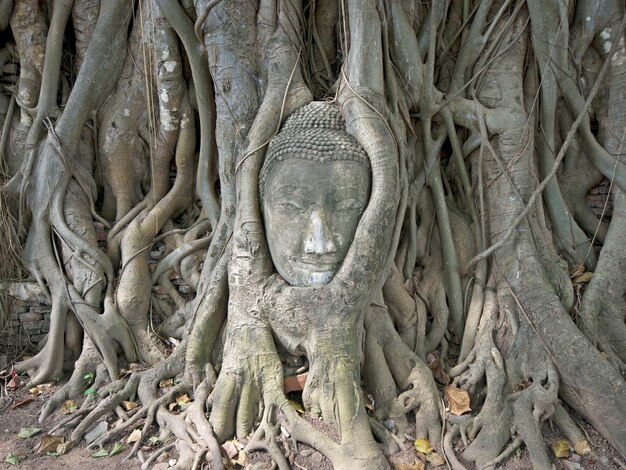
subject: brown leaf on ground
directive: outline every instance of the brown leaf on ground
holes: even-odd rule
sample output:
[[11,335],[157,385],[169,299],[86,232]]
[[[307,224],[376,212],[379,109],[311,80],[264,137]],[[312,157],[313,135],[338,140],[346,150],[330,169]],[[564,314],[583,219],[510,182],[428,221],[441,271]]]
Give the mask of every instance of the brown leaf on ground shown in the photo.
[[65,442],[65,439],[61,436],[57,436],[45,434],[42,438],[37,448],[37,454],[46,454],[49,452],[57,452],[57,447]]
[[190,402],[191,401],[190,397],[186,394],[179,396],[176,401],[176,403],[180,406],[181,406]]
[[571,266],[570,271],[570,276],[573,278],[578,276],[584,273],[585,269],[583,265],[579,264],[576,264]]
[[302,391],[306,382],[308,374],[307,373],[303,373],[297,375],[285,377],[284,380],[284,393],[287,393],[297,391]]
[[576,284],[588,283],[592,279],[593,273],[589,272],[584,272],[584,273],[578,276],[577,276],[573,279],[573,283]]
[[569,442],[565,440],[557,440],[551,444],[552,451],[557,458],[565,458],[569,457],[570,453],[569,448]]
[[164,388],[172,387],[173,385],[173,379],[171,378],[163,380],[162,379],[159,383],[159,388],[163,389]]
[[438,359],[434,358],[433,360],[429,360],[428,364],[435,381],[443,385],[447,385],[450,380],[449,375],[445,371],[445,369],[442,364]]
[[61,412],[64,414],[70,414],[77,410],[78,408],[77,404],[72,400],[66,400],[61,406]]
[[436,452],[432,452],[432,453],[426,455],[426,459],[431,465],[436,467],[440,466],[445,465],[446,462],[444,456],[441,454]]
[[431,444],[428,439],[419,438],[415,440],[414,446],[417,451],[424,454],[428,454],[432,452],[434,450]]
[[129,411],[136,408],[139,405],[135,402],[129,401],[123,401],[121,405],[122,407],[125,411]]
[[23,383],[23,381],[20,377],[16,372],[14,368],[11,372],[12,377],[6,385],[7,389],[11,390],[15,390],[19,388]]
[[425,464],[419,460],[415,459],[412,464],[400,463],[401,462],[395,463],[394,461],[393,466],[394,470],[424,470],[425,468]]
[[288,400],[289,404],[300,414],[304,414],[305,410],[298,402],[292,400]]
[[583,438],[584,439],[579,439],[574,445],[574,449],[576,453],[582,456],[584,456],[588,455],[591,451],[591,449],[587,440]]
[[471,411],[470,403],[470,399],[469,395],[467,391],[453,386],[449,385],[445,387],[445,394],[448,401],[450,405],[450,411],[452,415],[460,416],[466,412]]
[[13,410],[17,408],[32,402],[35,401],[35,398],[31,396],[21,400],[15,400],[11,406],[12,411]]
[[140,440],[141,438],[141,431],[140,429],[136,429],[134,430],[133,430],[127,439],[127,443],[134,443]]
[[67,441],[62,443],[57,446],[56,451],[59,455],[63,455],[70,451],[75,445],[75,441]]

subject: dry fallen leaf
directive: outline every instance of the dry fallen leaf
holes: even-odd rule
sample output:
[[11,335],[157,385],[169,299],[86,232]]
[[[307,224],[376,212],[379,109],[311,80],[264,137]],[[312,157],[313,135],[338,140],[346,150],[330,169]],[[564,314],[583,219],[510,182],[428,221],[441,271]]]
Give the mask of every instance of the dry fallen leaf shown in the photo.
[[72,400],[66,400],[61,406],[61,410],[63,414],[70,414],[78,409],[78,407],[76,403]]
[[173,385],[173,379],[171,378],[163,380],[162,379],[159,383],[159,388],[163,389],[164,388],[172,387]]
[[141,438],[141,431],[140,429],[136,429],[134,430],[133,430],[127,439],[127,443],[134,443],[140,440]]
[[29,394],[34,395],[32,396],[37,396],[41,394],[42,392],[38,387],[34,387],[28,390]]
[[449,383],[450,379],[448,374],[446,373],[444,368],[439,360],[436,359],[429,363],[429,367],[434,378],[438,383],[445,385]]
[[393,463],[393,466],[394,470],[424,470],[425,468],[425,464],[419,460],[415,459],[413,463],[409,464],[403,463]]
[[292,400],[288,400],[290,405],[297,411],[295,412],[301,413],[299,414],[304,414],[305,410],[304,409],[299,403]]
[[587,440],[583,438],[576,441],[575,446],[574,444],[574,449],[576,453],[582,456],[584,456],[588,455],[591,451],[591,449]]
[[65,439],[60,436],[55,436],[46,434],[42,438],[37,448],[37,454],[46,454],[49,452],[56,452],[58,446],[64,443]]
[[239,452],[237,459],[233,459],[233,463],[237,464],[243,467],[245,467],[248,465],[249,461],[248,457],[245,451],[243,451],[243,450]]
[[569,457],[570,452],[569,451],[569,445],[568,441],[564,440],[557,440],[551,444],[552,451],[557,458],[565,458]]
[[428,454],[432,452],[434,450],[431,444],[428,439],[418,438],[417,440],[416,438],[414,445],[416,450],[424,454]]
[[11,406],[11,409],[15,409],[19,407],[35,401],[35,398],[31,396],[21,400],[15,400]]
[[179,406],[181,406],[190,402],[191,401],[188,395],[186,394],[183,395],[178,397],[176,401]]
[[584,272],[584,273],[578,276],[577,276],[573,279],[573,283],[576,284],[588,283],[592,279],[593,273],[591,272]]
[[15,390],[19,388],[23,383],[22,379],[20,377],[15,370],[14,368],[11,372],[12,377],[7,384],[7,388],[10,390]]
[[444,465],[446,462],[444,457],[442,454],[435,452],[430,452],[432,453],[426,455],[426,459],[431,465],[436,466],[435,467]]
[[75,441],[71,441],[64,442],[60,444],[56,447],[56,453],[59,455],[63,455],[70,451],[74,446],[75,445]]
[[122,407],[125,411],[129,411],[136,408],[139,405],[135,402],[129,401],[123,401],[121,405]]
[[570,276],[573,278],[582,274],[586,271],[585,270],[584,266],[579,264],[576,264],[570,267]]
[[447,398],[450,405],[450,413],[456,416],[460,416],[464,413],[471,410],[470,403],[470,399],[469,395],[467,391],[453,386],[449,385],[445,387],[445,394]]

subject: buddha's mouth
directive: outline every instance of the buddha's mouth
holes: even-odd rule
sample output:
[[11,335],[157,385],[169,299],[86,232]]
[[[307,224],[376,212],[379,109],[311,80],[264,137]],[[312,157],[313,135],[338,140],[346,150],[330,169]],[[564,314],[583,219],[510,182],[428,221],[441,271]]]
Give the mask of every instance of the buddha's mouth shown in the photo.
[[297,261],[298,263],[306,266],[308,270],[319,272],[335,272],[342,261],[334,257],[330,258],[330,257],[319,258],[315,257],[306,257]]

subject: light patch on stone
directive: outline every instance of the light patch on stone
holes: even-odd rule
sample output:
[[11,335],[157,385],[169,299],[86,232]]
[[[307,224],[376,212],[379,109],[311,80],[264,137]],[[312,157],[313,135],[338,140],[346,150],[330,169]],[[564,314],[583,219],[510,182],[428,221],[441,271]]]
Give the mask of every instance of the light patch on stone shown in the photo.
[[605,28],[600,34],[600,38],[606,40],[610,38],[611,30],[611,28]]
[[165,61],[163,64],[167,72],[171,73],[176,69],[177,63],[174,61]]
[[618,46],[611,60],[611,64],[614,66],[619,66],[623,65],[626,61],[626,48],[625,43],[623,35],[619,41]]
[[160,107],[161,128],[166,131],[173,131],[177,129],[177,124],[175,116],[172,115],[169,110],[164,108],[165,107]]
[[164,88],[161,92],[160,97],[161,101],[165,103],[169,102],[169,97],[167,92]]
[[167,60],[168,59],[170,54],[169,53],[169,49],[166,49],[162,51],[161,59],[163,60]]
[[591,21],[591,19],[588,15],[585,19],[587,22]]
[[124,109],[123,111],[123,115],[127,117],[131,116],[130,115],[130,110],[128,109]]
[[611,50],[612,44],[610,41],[607,41],[603,43],[603,50],[606,54],[607,53]]

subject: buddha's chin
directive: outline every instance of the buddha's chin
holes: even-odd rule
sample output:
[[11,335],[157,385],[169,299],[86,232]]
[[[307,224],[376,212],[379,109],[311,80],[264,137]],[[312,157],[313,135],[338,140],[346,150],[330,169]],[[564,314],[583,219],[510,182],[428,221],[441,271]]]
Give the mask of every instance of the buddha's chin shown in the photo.
[[333,278],[337,270],[307,270],[299,269],[286,273],[282,273],[283,277],[290,285],[300,287],[305,287],[328,284]]
[[308,280],[308,285],[317,285],[326,284],[330,282],[335,274],[334,271],[319,271],[310,273]]

